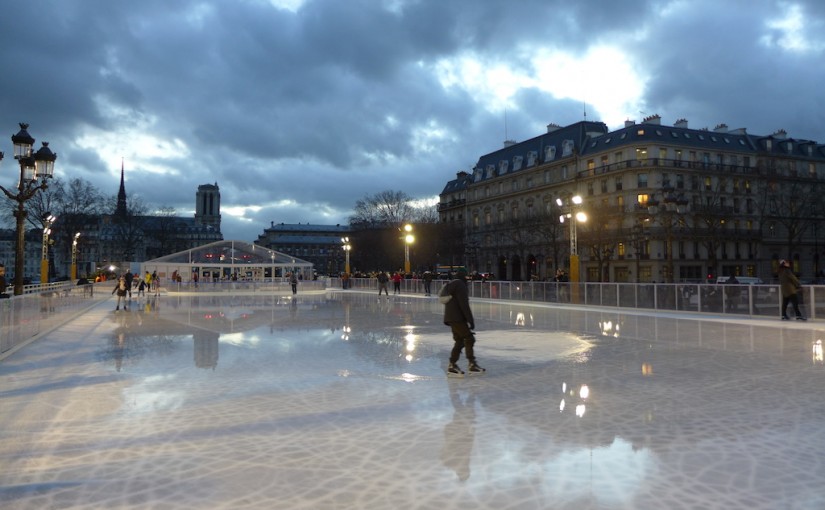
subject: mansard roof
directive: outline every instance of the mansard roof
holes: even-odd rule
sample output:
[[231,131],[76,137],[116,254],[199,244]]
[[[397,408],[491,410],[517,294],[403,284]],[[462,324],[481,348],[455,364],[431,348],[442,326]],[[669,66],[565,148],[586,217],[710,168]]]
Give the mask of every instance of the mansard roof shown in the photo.
[[[540,164],[572,157],[580,153],[587,140],[595,136],[608,133],[608,128],[603,122],[581,121],[565,127],[552,126],[548,128],[548,132],[526,141],[518,143],[508,143],[505,147],[494,152],[482,156],[474,168],[473,182],[496,177],[503,174],[533,167]],[[512,169],[508,166],[516,160],[520,161],[520,166]],[[507,163],[507,168],[501,168],[502,163]],[[492,168],[492,172],[487,171]]]

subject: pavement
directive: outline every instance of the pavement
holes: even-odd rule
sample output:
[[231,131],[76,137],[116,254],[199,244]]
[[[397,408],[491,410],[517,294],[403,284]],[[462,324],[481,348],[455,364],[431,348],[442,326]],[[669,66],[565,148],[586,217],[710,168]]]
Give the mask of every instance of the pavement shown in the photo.
[[487,374],[455,380],[444,375],[452,340],[436,298],[411,295],[382,297],[352,290],[292,294],[206,295],[167,294],[133,299],[128,310],[114,311],[114,297],[0,360],[0,509],[17,509],[515,509],[825,509],[825,368],[822,347],[825,329],[820,323],[579,308],[528,303],[472,301],[477,327],[476,355]]

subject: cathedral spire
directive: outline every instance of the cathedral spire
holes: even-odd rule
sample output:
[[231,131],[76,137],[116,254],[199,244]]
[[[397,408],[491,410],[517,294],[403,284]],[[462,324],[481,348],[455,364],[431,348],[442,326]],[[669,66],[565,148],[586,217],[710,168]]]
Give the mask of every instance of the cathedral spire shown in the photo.
[[122,157],[120,186],[118,194],[116,210],[115,211],[115,216],[119,218],[124,218],[128,215],[127,210],[124,173],[124,162]]

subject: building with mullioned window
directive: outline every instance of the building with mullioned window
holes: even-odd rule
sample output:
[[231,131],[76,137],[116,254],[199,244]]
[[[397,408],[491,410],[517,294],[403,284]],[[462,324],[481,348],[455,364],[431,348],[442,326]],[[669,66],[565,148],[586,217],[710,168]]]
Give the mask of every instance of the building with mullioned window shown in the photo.
[[264,229],[254,244],[303,259],[313,264],[316,271],[322,275],[336,275],[344,271],[345,265],[344,253],[342,249],[342,237],[351,236],[351,228],[346,225],[288,224],[271,222],[270,227]]
[[[628,120],[622,128],[611,132],[603,122],[582,121],[563,127],[550,123],[546,133],[522,142],[506,141],[503,148],[480,157],[472,172],[459,172],[440,193],[439,221],[462,227],[463,259],[445,262],[465,264],[470,270],[495,273],[498,278],[512,280],[551,279],[559,270],[567,272],[572,248],[579,255],[581,281],[646,282],[695,282],[730,275],[759,277],[767,282],[775,277],[779,259],[788,259],[804,280],[823,276],[825,202],[821,198],[825,189],[825,145],[789,136],[783,129],[766,136],[748,134],[746,129],[730,129],[723,123],[712,129],[691,129],[683,118],[670,127],[656,114],[638,123]],[[570,214],[583,211],[587,221],[571,221]],[[582,197],[581,205],[572,204],[573,195]]]

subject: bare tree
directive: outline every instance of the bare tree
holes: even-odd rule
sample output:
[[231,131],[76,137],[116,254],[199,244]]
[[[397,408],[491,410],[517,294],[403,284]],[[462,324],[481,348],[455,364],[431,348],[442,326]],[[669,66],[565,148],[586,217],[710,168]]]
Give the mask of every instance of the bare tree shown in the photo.
[[405,192],[386,190],[371,196],[366,196],[356,202],[353,215],[350,219],[350,224],[355,228],[401,227],[404,223],[412,221],[414,214],[414,209],[411,203],[412,199]]
[[560,222],[559,218],[562,213],[562,209],[554,202],[548,202],[548,204],[543,212],[537,216],[536,221],[535,233],[538,241],[545,248],[547,256],[553,260],[553,267],[557,269],[562,267],[563,261],[563,257],[569,250],[569,241],[565,238],[568,227]]
[[156,253],[147,253],[147,257],[154,258],[168,254],[177,251],[177,247],[175,231],[178,223],[178,216],[174,207],[168,206],[161,206],[156,213],[154,219],[154,227],[152,231],[156,245]]
[[777,234],[784,235],[786,253],[784,256],[792,259],[801,243],[801,238],[807,230],[815,228],[818,221],[818,211],[822,197],[821,191],[823,191],[821,184],[810,181],[803,181],[796,179],[786,179],[782,181],[773,179],[765,182],[761,196],[762,206],[762,218],[761,225],[765,228],[774,228],[778,225],[782,229]]
[[83,234],[84,228],[91,218],[97,219],[105,206],[105,199],[98,189],[91,182],[78,178],[71,179],[67,186],[61,181],[56,178],[54,185],[60,187],[59,201],[56,212],[57,218],[57,223],[51,235],[55,240],[55,251],[60,251],[63,255],[63,260],[70,260],[73,241],[76,233]]

